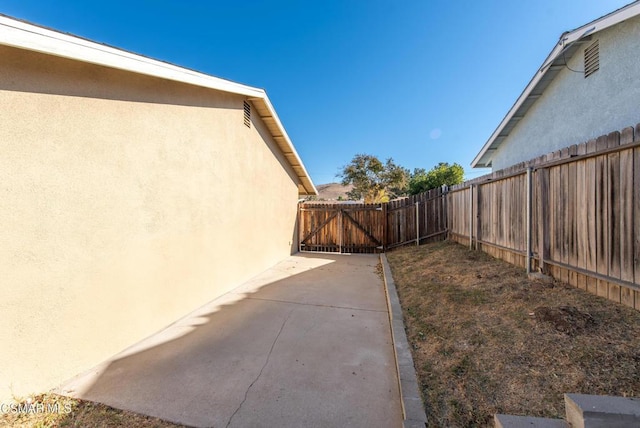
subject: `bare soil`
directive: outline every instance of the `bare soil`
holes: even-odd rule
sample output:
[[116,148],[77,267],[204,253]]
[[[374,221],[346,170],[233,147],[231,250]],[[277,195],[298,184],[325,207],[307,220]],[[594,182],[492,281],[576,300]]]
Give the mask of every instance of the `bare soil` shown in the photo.
[[563,393],[578,393],[640,397],[640,312],[555,281],[530,280],[522,269],[454,243],[439,242],[418,247],[405,247],[387,254],[403,309],[407,332],[430,426],[437,427],[474,427],[493,426],[493,414],[500,413],[558,418],[564,418]]

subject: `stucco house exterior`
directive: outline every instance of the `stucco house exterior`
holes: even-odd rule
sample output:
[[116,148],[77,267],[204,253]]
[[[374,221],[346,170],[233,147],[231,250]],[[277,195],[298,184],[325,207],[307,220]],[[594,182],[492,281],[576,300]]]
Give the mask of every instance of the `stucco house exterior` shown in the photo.
[[211,76],[0,15],[0,143],[3,149],[0,158],[0,295],[0,402],[52,387],[159,330],[193,310],[228,291],[296,251],[296,217],[298,196],[316,194],[316,190],[265,91]]
[[634,125],[640,120],[640,58],[637,53],[640,42],[640,2],[634,2],[603,17],[563,34],[532,79],[472,162],[472,167],[492,167],[494,171],[615,131]]

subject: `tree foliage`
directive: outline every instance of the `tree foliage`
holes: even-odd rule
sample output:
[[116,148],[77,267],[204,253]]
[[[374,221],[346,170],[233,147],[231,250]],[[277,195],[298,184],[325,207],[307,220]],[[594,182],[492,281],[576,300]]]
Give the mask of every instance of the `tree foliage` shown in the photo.
[[427,171],[423,168],[416,168],[409,178],[408,187],[408,193],[412,195],[445,185],[450,186],[457,184],[462,183],[464,178],[464,170],[462,166],[456,163],[452,164],[441,162],[435,166],[431,170]]
[[449,186],[461,183],[464,178],[464,169],[457,163],[452,164],[441,162],[428,171],[423,168],[415,168],[412,174],[405,168],[397,164],[390,158],[383,162],[375,156],[366,154],[356,154],[348,165],[344,166],[338,176],[342,178],[341,183],[345,185],[353,184],[353,189],[347,193],[350,200],[363,200],[367,203],[375,203],[386,202],[393,198],[408,194],[412,195],[445,185]]
[[347,193],[350,199],[355,200],[359,200],[363,199],[367,203],[375,203],[386,202],[393,198],[404,194],[407,185],[408,175],[408,171],[404,168],[394,163],[392,158],[387,159],[384,163],[375,156],[366,154],[356,154],[348,165],[344,166],[338,176],[342,178],[341,183],[345,185],[353,184],[353,190]]

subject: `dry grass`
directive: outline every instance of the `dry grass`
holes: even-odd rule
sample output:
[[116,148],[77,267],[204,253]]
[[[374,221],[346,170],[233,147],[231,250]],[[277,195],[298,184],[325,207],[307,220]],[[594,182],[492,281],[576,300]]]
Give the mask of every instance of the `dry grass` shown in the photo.
[[640,396],[640,312],[559,283],[546,283],[528,280],[524,270],[453,243],[441,242],[423,246],[399,249],[387,255],[399,293],[415,364],[425,403],[430,426],[455,427],[492,426],[493,413],[503,413],[560,418],[564,417],[563,392],[628,396]]
[[[33,397],[20,403],[22,411],[12,411],[8,408],[3,409],[4,411],[0,413],[0,427],[36,428],[63,427],[101,428],[130,427],[153,428],[171,428],[184,427],[163,420],[113,408],[102,404],[60,396],[55,394],[45,394]],[[32,407],[23,407],[30,403]]]

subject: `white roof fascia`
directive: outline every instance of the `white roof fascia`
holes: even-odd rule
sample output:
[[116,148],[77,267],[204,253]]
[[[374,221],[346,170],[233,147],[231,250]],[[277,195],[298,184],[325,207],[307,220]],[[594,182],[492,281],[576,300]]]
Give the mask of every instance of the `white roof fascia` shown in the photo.
[[0,44],[29,50],[128,71],[196,85],[228,92],[257,97],[264,96],[264,90],[218,78],[139,55],[87,40],[9,18],[4,16],[0,16]]
[[574,30],[562,34],[559,40],[529,83],[488,140],[473,160],[471,166],[475,168],[498,136],[509,122],[543,77],[553,62],[572,44],[587,36],[603,30],[640,14],[640,1],[636,1],[596,20],[582,26]]
[[217,90],[246,96],[250,98],[262,100],[276,123],[292,153],[304,172],[305,176],[299,178],[304,182],[305,177],[310,185],[312,193],[317,195],[317,191],[297,152],[277,115],[273,106],[264,90],[208,75],[167,63],[74,36],[48,29],[0,15],[0,44],[103,66]]

